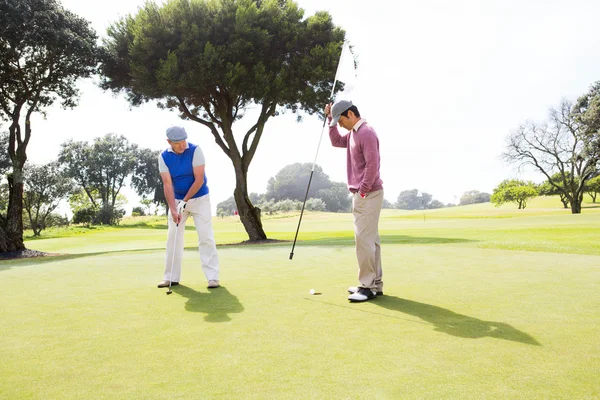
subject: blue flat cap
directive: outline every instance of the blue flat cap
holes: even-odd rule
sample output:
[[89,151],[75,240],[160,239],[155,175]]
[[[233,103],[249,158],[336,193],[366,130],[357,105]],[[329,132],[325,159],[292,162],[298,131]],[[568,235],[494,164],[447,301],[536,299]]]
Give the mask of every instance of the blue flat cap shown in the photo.
[[166,132],[167,137],[170,141],[174,142],[178,142],[187,139],[187,134],[184,128],[182,127],[177,126],[173,126],[169,128],[168,128]]

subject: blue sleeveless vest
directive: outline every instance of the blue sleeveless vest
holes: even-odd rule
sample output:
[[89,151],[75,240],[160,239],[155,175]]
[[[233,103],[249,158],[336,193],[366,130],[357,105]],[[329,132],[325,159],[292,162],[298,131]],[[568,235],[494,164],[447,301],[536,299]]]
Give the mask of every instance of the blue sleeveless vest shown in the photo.
[[[184,198],[195,180],[193,172],[193,168],[192,164],[194,152],[197,146],[188,142],[188,148],[181,154],[176,154],[175,152],[167,150],[163,151],[161,155],[169,171],[174,188],[175,198],[180,200]],[[209,193],[207,182],[206,174],[204,174],[204,183],[198,191],[192,198],[195,198],[203,196]]]

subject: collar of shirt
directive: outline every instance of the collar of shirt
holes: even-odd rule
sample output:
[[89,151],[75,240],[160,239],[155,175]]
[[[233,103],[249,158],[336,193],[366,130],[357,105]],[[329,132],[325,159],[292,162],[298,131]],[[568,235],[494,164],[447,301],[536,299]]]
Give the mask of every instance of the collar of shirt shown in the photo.
[[360,127],[364,123],[366,123],[366,120],[363,118],[362,118],[354,125],[353,130],[355,132],[357,132]]
[[[169,146],[167,150],[169,152],[174,152],[171,146]],[[189,143],[190,142],[186,143],[186,149],[185,147],[186,151],[189,147]]]

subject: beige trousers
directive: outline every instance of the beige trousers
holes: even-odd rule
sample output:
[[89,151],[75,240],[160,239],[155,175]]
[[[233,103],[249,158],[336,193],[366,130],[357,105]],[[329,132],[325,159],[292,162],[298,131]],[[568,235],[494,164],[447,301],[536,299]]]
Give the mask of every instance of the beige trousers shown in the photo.
[[369,193],[363,199],[357,192],[353,196],[352,206],[354,219],[354,229],[357,259],[359,267],[358,272],[359,287],[363,287],[378,291],[383,291],[381,252],[380,239],[378,231],[378,225],[380,214],[382,208],[384,196],[383,189]]

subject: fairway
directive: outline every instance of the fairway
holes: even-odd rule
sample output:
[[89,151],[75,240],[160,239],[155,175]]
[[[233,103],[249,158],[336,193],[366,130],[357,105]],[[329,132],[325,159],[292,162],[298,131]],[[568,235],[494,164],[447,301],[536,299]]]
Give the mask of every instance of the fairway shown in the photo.
[[[1,338],[0,399],[135,398],[353,399],[358,392],[375,399],[469,398],[570,399],[598,398],[600,291],[599,213],[593,208],[578,216],[539,207],[521,213],[477,205],[428,213],[425,221],[421,212],[385,211],[381,221],[385,295],[367,303],[350,304],[345,289],[357,283],[350,214],[307,214],[293,260],[288,260],[291,244],[219,247],[222,288],[207,289],[194,245],[195,232],[188,230],[182,282],[170,297],[155,286],[162,276],[166,230],[155,227],[120,227],[68,237],[28,241],[28,248],[71,254],[30,260],[1,261],[0,276],[6,288],[0,295]],[[239,221],[214,220],[218,243],[245,240]],[[266,228],[272,238],[290,240],[297,217],[265,219]],[[311,288],[323,294],[310,296]]]

